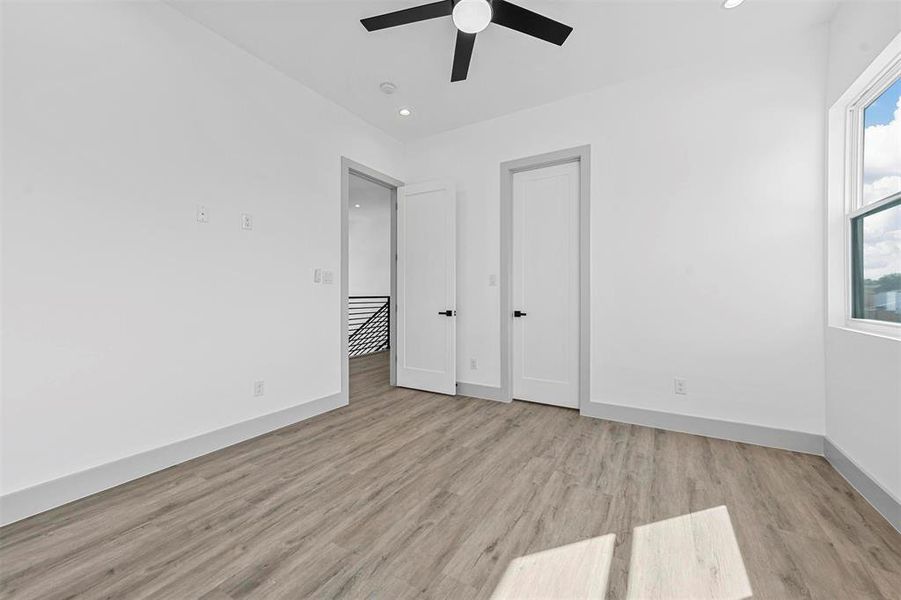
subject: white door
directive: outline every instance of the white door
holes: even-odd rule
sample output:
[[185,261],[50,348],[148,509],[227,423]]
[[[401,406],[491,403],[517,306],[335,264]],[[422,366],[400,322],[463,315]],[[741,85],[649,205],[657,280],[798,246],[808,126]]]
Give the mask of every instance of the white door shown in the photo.
[[576,408],[579,400],[579,164],[575,162],[514,173],[513,178],[513,352],[513,398]]
[[456,394],[456,285],[455,189],[442,181],[398,187],[397,246],[397,385],[447,394]]

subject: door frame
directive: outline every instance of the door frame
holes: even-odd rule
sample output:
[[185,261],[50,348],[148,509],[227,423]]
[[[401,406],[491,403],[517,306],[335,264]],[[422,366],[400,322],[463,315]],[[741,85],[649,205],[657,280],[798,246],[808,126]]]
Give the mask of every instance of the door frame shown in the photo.
[[349,260],[349,203],[350,199],[349,178],[352,174],[387,188],[391,193],[390,242],[390,278],[390,292],[392,302],[389,335],[392,342],[389,349],[389,385],[396,386],[396,299],[397,289],[396,282],[397,232],[397,188],[405,185],[402,181],[341,155],[340,164],[340,174],[341,264],[340,296],[341,308],[341,388],[343,400],[349,401],[348,309],[349,280],[348,276]]
[[499,280],[500,354],[500,398],[506,402],[513,402],[513,322],[513,280],[513,173],[572,162],[579,163],[579,350],[578,396],[580,412],[585,410],[589,404],[590,380],[590,300],[591,296],[590,277],[590,144],[503,162],[500,166],[500,274]]

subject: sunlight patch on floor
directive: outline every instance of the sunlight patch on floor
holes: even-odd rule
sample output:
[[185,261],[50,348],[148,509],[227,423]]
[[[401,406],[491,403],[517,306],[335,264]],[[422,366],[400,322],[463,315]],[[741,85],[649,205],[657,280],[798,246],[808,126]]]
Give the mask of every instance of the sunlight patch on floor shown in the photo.
[[[626,599],[631,600],[743,600],[753,597],[751,587],[727,508],[720,506],[636,527],[633,531]],[[519,557],[510,563],[492,596],[492,600],[548,600],[603,599],[606,595],[615,543],[615,534],[608,534]]]
[[511,599],[522,600],[533,600],[555,598],[604,599],[606,592],[615,539],[615,535],[609,534],[554,548],[517,558],[511,562],[492,596],[493,600]]
[[632,547],[629,570],[627,598],[631,600],[663,600],[689,598],[693,600],[738,600],[752,597],[752,590],[726,506],[717,507],[637,527],[633,531]]

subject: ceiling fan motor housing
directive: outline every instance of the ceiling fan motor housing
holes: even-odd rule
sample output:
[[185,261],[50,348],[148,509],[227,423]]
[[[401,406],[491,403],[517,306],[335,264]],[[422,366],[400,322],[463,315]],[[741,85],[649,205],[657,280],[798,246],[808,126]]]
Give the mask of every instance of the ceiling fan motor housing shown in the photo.
[[468,34],[475,34],[484,30],[492,20],[493,13],[491,3],[487,0],[455,0],[452,12],[452,18],[454,23],[458,30]]

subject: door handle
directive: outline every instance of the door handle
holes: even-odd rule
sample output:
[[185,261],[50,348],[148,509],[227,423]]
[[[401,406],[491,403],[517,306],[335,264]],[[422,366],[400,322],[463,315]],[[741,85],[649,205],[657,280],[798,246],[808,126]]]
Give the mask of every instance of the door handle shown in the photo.
[[513,316],[516,318],[527,316],[527,313],[519,310],[514,310]]
[[450,317],[455,315],[457,311],[450,310],[446,310],[444,311],[438,311],[438,315]]

